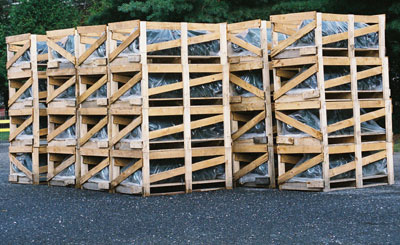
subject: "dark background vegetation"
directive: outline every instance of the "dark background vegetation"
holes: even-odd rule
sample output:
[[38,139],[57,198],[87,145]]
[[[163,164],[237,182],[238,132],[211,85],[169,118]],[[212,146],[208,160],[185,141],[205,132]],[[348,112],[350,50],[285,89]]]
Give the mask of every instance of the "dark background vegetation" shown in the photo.
[[[355,14],[369,15],[374,14],[387,14],[386,37],[387,56],[389,56],[391,85],[394,109],[393,122],[400,121],[400,96],[396,96],[400,89],[399,83],[400,63],[400,2],[388,0],[345,0],[259,0],[255,1],[247,0],[140,0],[23,0],[19,1],[5,0],[0,0],[0,107],[5,106],[8,99],[7,82],[5,65],[6,61],[6,53],[5,36],[27,33],[45,34],[45,31],[82,25],[103,24],[111,22],[135,19],[154,21],[221,22],[235,22],[256,19],[268,20],[270,15],[306,11],[317,11],[330,13]],[[400,128],[394,127],[395,133],[399,132]]]

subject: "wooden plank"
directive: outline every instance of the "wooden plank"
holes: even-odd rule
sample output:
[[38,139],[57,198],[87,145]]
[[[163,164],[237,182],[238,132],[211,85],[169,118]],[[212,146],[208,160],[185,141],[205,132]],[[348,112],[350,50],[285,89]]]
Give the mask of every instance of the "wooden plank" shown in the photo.
[[106,116],[102,119],[94,126],[84,135],[81,135],[80,139],[79,140],[79,146],[83,146],[91,137],[105,126],[107,125],[108,121],[108,116]]
[[65,160],[52,171],[54,172],[48,172],[47,177],[47,181],[50,181],[52,179],[61,172],[65,169],[70,166],[74,163],[75,163],[76,156],[74,154],[67,159]]
[[26,175],[26,177],[30,179],[31,180],[33,180],[33,176],[32,172],[27,169],[13,154],[9,154],[9,157],[12,164],[13,164]]
[[114,136],[111,141],[111,144],[114,145],[120,141],[123,137],[129,133],[134,129],[140,125],[142,121],[142,117],[140,116],[138,117],[132,121],[125,127]]
[[96,49],[106,41],[107,37],[107,33],[105,32],[100,38],[83,53],[78,59],[77,65],[81,65]]
[[322,146],[320,145],[278,145],[277,148],[277,153],[280,154],[295,154],[314,153],[321,153],[322,151]]
[[242,168],[237,172],[233,174],[233,180],[236,181],[240,179],[242,177],[249,173],[256,168],[267,161],[268,161],[268,153],[265,153],[253,161]]
[[139,82],[142,77],[142,74],[143,73],[139,72],[126,83],[119,89],[117,90],[119,91],[114,92],[110,98],[110,104],[114,103],[116,101],[131,88],[136,84]]
[[275,68],[293,66],[301,66],[309,64],[313,64],[317,63],[317,56],[305,56],[307,57],[302,57],[286,59],[281,59],[273,60],[272,63],[272,67]]
[[[331,178],[343,173],[350,171],[355,169],[356,165],[355,161],[350,161],[352,162],[349,162],[340,166],[330,169],[329,173],[329,177]],[[366,157],[362,158],[362,166],[365,166],[369,164],[380,160],[385,158],[387,156],[386,151],[380,151],[380,152],[370,155]]]
[[245,81],[232,73],[230,73],[229,77],[231,82],[237,85],[260,98],[262,99],[266,98],[264,96],[264,92],[256,87]]
[[[350,83],[350,75],[346,75],[344,76],[343,76],[327,80],[326,82],[325,80],[325,88],[329,88],[334,87],[345,84]],[[382,74],[382,67],[380,66],[372,68],[363,71],[357,72],[357,80],[360,80],[369,77],[377,75]]]
[[322,135],[320,131],[315,129],[288,116],[283,113],[276,111],[276,118],[281,121],[290,125],[301,131],[306,133],[318,139],[322,140]]
[[[185,131],[184,130],[184,126],[185,125],[182,124],[178,125],[149,132],[149,139],[159,138],[160,137],[168,135],[177,133]],[[193,129],[202,127],[218,123],[223,121],[223,115],[216,115],[218,116],[214,116],[194,121],[191,122],[191,129]]]
[[129,167],[122,173],[116,178],[111,181],[111,188],[115,188],[117,186],[123,181],[135,172],[141,168],[142,168],[143,164],[142,158]]
[[33,116],[30,116],[29,118],[25,120],[23,124],[22,124],[12,132],[11,132],[9,136],[9,140],[10,142],[16,138],[23,130],[31,124],[32,124],[33,120]]
[[49,47],[58,53],[69,61],[73,64],[75,65],[76,64],[76,60],[74,56],[63,48],[61,47],[53,41],[49,39],[47,41],[48,48]]
[[[183,167],[178,167],[178,168],[151,175],[150,178],[150,183],[154,183],[163,180],[167,179],[184,174],[185,172],[185,168]],[[203,169],[219,165],[225,162],[225,157],[223,156],[222,156],[210,159],[201,161],[193,164],[192,169],[193,172]]]
[[113,51],[111,53],[109,56],[109,62],[113,61],[121,52],[125,49],[138,37],[140,33],[140,29],[137,29],[136,31],[131,34]]
[[104,75],[93,85],[81,94],[78,98],[78,104],[80,104],[84,101],[93,93],[97,90],[107,82],[107,75],[108,74]]
[[181,41],[180,39],[176,39],[174,40],[166,41],[157,43],[149,44],[147,46],[147,52],[153,52],[157,51],[162,50],[179,47],[181,46]]
[[77,77],[73,76],[70,78],[64,83],[51,93],[48,97],[46,101],[48,103],[50,102],[58,96],[63,92],[67,90],[70,87],[76,83],[76,78]]
[[234,35],[230,34],[228,34],[228,41],[230,41],[243,48],[259,56],[262,56],[262,50],[259,48],[239,38]]
[[324,158],[323,154],[318,154],[318,155],[308,160],[300,165],[293,168],[282,175],[281,174],[278,178],[278,184],[281,184],[303,172],[310,168],[315,166],[320,163],[324,160]]
[[[341,32],[343,33],[339,33],[327,36],[322,37],[322,41],[323,45],[340,41],[348,39],[348,32]],[[372,25],[362,28],[354,30],[354,37],[362,36],[370,33],[377,32],[378,32],[379,28],[379,26],[377,23],[376,25]]]
[[64,123],[58,127],[53,131],[48,134],[47,136],[47,140],[48,142],[52,141],[55,137],[72,126],[76,123],[76,117],[75,115],[69,119]]
[[25,43],[22,48],[19,49],[18,52],[15,53],[14,56],[10,57],[12,58],[8,60],[6,64],[6,69],[9,69],[23,54],[29,49],[31,45],[30,41],[29,41]]
[[320,107],[320,101],[296,101],[294,102],[275,102],[274,107],[275,105],[275,110],[279,111],[290,110],[306,109],[319,109]]
[[280,53],[283,50],[308,33],[316,28],[316,22],[315,20],[308,24],[300,30],[293,35],[281,42],[275,47],[271,50],[271,57],[273,57]]
[[249,121],[246,123],[234,133],[233,133],[231,137],[233,141],[237,139],[245,133],[252,128],[261,121],[265,118],[265,111],[262,111]]
[[97,165],[87,172],[85,175],[81,176],[80,181],[80,185],[82,185],[86,182],[97,173],[101,171],[103,169],[109,165],[109,159],[108,157],[103,160]]
[[314,74],[318,71],[318,67],[317,64],[315,64],[309,68],[296,77],[290,80],[284,85],[281,88],[274,92],[274,99],[276,100],[287,92],[295,87],[308,78]]
[[9,107],[17,101],[20,96],[30,87],[32,86],[33,82],[33,80],[31,76],[22,86],[22,87],[18,89],[18,91],[14,94],[12,96],[8,101],[8,105]]

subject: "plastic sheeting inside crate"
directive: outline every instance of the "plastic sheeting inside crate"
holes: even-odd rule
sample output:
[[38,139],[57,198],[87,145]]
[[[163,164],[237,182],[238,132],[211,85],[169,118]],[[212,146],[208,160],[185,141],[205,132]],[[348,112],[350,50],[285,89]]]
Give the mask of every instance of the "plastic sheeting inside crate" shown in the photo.
[[107,129],[107,125],[105,126],[100,130],[93,135],[89,140],[90,141],[94,142],[103,141],[107,141],[108,139]]
[[76,125],[73,125],[71,126],[65,130],[63,131],[54,138],[58,140],[65,139],[76,139],[75,126]]
[[[29,153],[17,153],[16,155],[16,159],[25,167],[30,171],[32,172],[33,161],[32,160],[32,155]],[[39,167],[46,166],[47,166],[47,155],[45,154],[40,154],[39,157]],[[14,164],[11,164],[12,166],[13,171],[17,173],[24,173],[18,169]],[[45,173],[40,174],[43,175],[47,173]]]
[[265,122],[263,119],[261,122],[257,123],[254,127],[249,130],[238,139],[249,139],[259,137],[266,137]]
[[[69,53],[73,56],[75,56],[75,52],[74,47],[75,49],[74,42],[74,37],[73,35],[69,35],[69,36],[64,37],[55,43],[58,45]],[[56,51],[54,50],[51,52],[53,60],[63,62],[69,62],[68,60]]]
[[[20,102],[28,100],[32,100],[33,98],[32,86],[29,87],[29,88],[25,90],[17,100],[17,102]],[[47,91],[47,80],[45,79],[39,79],[39,92]]]
[[[348,22],[330,21],[322,21],[322,37],[347,32],[348,30]],[[379,42],[379,37],[377,32],[371,33],[361,36],[355,38],[355,48],[378,48]],[[315,44],[315,31],[311,31],[295,42],[291,47],[314,46]],[[340,41],[324,45],[324,47],[343,48],[348,48],[348,42],[349,41],[345,40]],[[370,26],[368,24],[356,22],[354,25],[355,30]],[[314,20],[304,20],[298,29],[302,28]]]
[[[30,62],[30,49],[26,50],[21,56],[21,57],[18,58],[13,65],[13,66],[17,66],[21,64],[21,63]],[[48,49],[47,44],[46,42],[37,42],[37,53],[38,55],[42,54],[46,54],[48,53]]]
[[71,177],[75,177],[75,165],[73,164],[71,165],[67,168],[65,169],[54,177],[54,178]]
[[72,85],[55,98],[55,100],[76,100],[75,87],[76,89],[75,85]]
[[105,84],[100,87],[100,88],[95,91],[88,97],[87,101],[91,101],[102,98],[107,98],[107,84]]
[[[155,74],[150,74],[148,79],[149,87],[150,88],[154,88],[166,85],[168,85],[183,81],[182,80],[182,76],[181,74],[171,73],[165,73],[157,74],[159,73]],[[175,91],[170,91],[166,93],[159,94],[151,96],[151,98],[181,98],[182,96],[182,90],[173,90]]]
[[126,101],[133,98],[140,98],[141,96],[141,83],[139,82],[133,86],[119,98],[122,101]]

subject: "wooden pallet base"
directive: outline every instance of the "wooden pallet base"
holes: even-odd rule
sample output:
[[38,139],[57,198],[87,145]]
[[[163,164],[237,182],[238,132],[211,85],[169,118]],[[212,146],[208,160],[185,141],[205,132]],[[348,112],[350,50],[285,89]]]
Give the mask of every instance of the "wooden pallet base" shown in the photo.
[[62,187],[71,186],[75,186],[75,178],[73,177],[69,178],[54,178],[50,181],[48,183],[49,186],[64,186]]
[[20,174],[16,173],[18,174],[13,174],[9,175],[9,182],[17,184],[31,184],[29,185],[33,184],[32,180],[25,176],[26,175]]
[[110,183],[107,181],[100,181],[98,182],[87,182],[82,185],[82,189],[93,190],[98,191],[102,191],[109,190],[110,187]]

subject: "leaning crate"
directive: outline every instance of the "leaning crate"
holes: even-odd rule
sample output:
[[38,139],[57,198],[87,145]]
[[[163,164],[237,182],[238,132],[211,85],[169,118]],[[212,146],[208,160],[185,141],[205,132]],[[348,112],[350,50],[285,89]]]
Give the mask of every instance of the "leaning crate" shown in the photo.
[[109,138],[111,126],[108,123],[108,101],[110,97],[110,84],[108,80],[107,54],[106,50],[107,36],[107,25],[100,25],[94,26],[77,27],[77,47],[76,66],[78,82],[78,92],[79,96],[77,97],[79,138],[78,143],[77,157],[80,165],[81,177],[77,185],[87,189],[100,190],[108,190],[110,182]]
[[75,28],[47,31],[47,44],[49,48],[48,57],[48,67],[47,71],[48,85],[47,108],[48,106],[48,133],[47,137],[48,145],[48,173],[47,180],[49,185],[64,186],[71,186],[75,185],[80,176],[80,167],[76,158],[75,150],[77,142],[77,131],[76,124],[77,120],[76,109],[76,99],[78,94],[78,90],[75,67],[76,61],[75,55],[77,52],[76,43],[77,37]]
[[[142,122],[143,162],[142,173],[143,195],[163,193],[187,192],[209,190],[232,187],[231,168],[231,152],[229,114],[228,79],[228,67],[226,52],[226,24],[167,23],[151,22],[141,22],[139,44],[142,68]],[[200,131],[208,131],[211,135],[202,137]],[[203,92],[208,90],[209,94],[202,94],[198,87],[203,88]],[[214,87],[216,93],[211,92]]]
[[45,36],[41,35],[21,34],[23,35],[11,36],[6,38],[7,48],[7,62],[6,66],[9,83],[9,99],[8,103],[10,120],[10,134],[9,138],[11,151],[10,156],[10,181],[18,183],[28,183],[39,184],[40,181],[45,181],[41,176],[47,172],[45,162],[39,160],[39,148],[46,147],[47,124],[45,99],[47,95],[46,88],[46,79],[47,49]]
[[233,153],[233,180],[239,184],[249,186],[264,186],[275,187],[275,174],[273,140],[273,126],[271,102],[271,90],[268,51],[268,31],[270,31],[270,23],[265,21],[257,20],[242,22],[228,25],[228,42],[230,73],[230,94],[232,129]]
[[108,24],[108,43],[109,47],[108,64],[108,69],[109,80],[111,84],[111,90],[109,114],[109,123],[111,127],[110,149],[111,173],[111,188],[117,192],[128,194],[142,194],[142,186],[135,179],[139,181],[141,177],[140,173],[142,166],[142,142],[141,138],[142,110],[142,99],[140,82],[142,78],[141,71],[140,56],[138,48],[139,36],[139,21],[114,22]]
[[[385,15],[367,16],[327,14],[308,12],[305,13],[271,16],[273,31],[273,47],[271,53],[274,71],[274,87],[275,113],[278,124],[277,146],[279,175],[278,182],[280,189],[320,191],[326,191],[347,188],[359,188],[378,185],[393,184],[393,152],[390,93],[388,71],[388,62],[385,56]],[[286,35],[281,39],[278,34]]]

